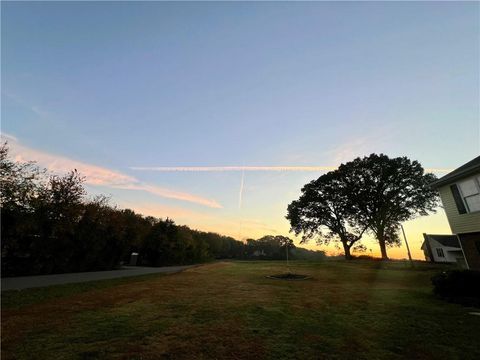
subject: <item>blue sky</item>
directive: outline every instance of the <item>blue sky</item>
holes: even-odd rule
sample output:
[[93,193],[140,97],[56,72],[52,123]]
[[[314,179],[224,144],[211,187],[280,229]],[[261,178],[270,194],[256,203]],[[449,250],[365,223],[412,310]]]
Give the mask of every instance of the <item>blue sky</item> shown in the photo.
[[[302,185],[322,172],[284,172],[258,171],[245,173],[241,209],[238,203],[242,172],[166,172],[135,170],[131,167],[230,166],[336,166],[341,162],[373,152],[383,152],[393,156],[406,155],[431,168],[454,168],[480,154],[479,105],[479,3],[373,2],[369,3],[68,3],[56,2],[44,3],[2,2],[2,132],[8,135],[17,155],[35,157],[43,165],[58,170],[81,161],[88,176],[103,169],[103,176],[122,177],[121,184],[104,180],[88,183],[91,193],[111,193],[113,202],[159,216],[171,214],[178,222],[242,237],[289,231],[284,217],[287,204],[297,196]],[[435,229],[449,230],[444,217],[437,217]]]

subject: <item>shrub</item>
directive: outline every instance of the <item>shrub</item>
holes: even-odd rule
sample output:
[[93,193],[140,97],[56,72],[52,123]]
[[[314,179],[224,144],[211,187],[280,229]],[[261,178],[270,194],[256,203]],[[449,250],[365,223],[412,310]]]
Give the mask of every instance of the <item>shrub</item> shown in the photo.
[[432,284],[435,286],[433,290],[435,294],[449,301],[468,306],[475,306],[480,307],[480,271],[464,270],[450,270],[448,271],[444,271],[432,277]]

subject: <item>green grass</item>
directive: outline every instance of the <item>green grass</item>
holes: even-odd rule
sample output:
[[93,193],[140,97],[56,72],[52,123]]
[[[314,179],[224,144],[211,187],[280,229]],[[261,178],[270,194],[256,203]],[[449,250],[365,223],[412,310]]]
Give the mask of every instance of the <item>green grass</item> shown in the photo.
[[480,359],[480,317],[468,314],[477,310],[445,302],[432,296],[430,277],[439,269],[425,264],[412,269],[404,262],[385,263],[365,261],[343,262],[293,262],[292,270],[313,277],[304,281],[288,281],[269,279],[265,276],[285,271],[284,264],[279,262],[232,262],[211,264],[191,269],[179,274],[114,280],[2,293],[2,358],[11,359],[287,359]]

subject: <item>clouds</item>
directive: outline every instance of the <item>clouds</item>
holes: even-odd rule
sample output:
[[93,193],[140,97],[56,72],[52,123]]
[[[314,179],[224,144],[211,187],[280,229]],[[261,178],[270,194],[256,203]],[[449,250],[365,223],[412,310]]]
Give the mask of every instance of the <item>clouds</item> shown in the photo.
[[137,182],[116,186],[120,189],[133,190],[145,191],[154,195],[161,197],[168,198],[190,202],[202,205],[207,207],[214,208],[223,208],[217,201],[188,193],[173,190],[153,185],[145,184]]
[[158,203],[123,199],[118,199],[116,202],[120,208],[128,208],[133,210],[138,213],[145,215],[153,216],[159,218],[169,218],[178,221],[188,222],[192,219],[196,219],[197,221],[204,220],[210,216],[197,211],[194,211],[180,207],[164,205],[165,204],[156,204]]
[[62,156],[30,148],[22,144],[13,136],[2,133],[1,135],[2,141],[8,141],[11,156],[17,161],[21,162],[32,161],[36,161],[40,166],[45,168],[52,172],[60,174],[76,169],[86,178],[86,184],[96,186],[103,186],[112,188],[147,192],[156,196],[188,202],[197,204],[212,208],[223,208],[217,201],[189,193],[170,189],[142,182],[136,178],[118,171],[75,160]]
[[2,143],[6,141],[9,142],[18,142],[18,138],[12,135],[4,133],[2,133],[0,134]]
[[[47,117],[51,115],[49,112],[38,106],[34,106],[29,104],[24,100],[20,97],[8,91],[9,90],[2,89],[2,94],[11,99],[18,104],[34,113],[36,115],[43,118]],[[3,133],[2,136],[3,138]]]
[[[357,157],[362,156],[369,155],[375,147],[374,145],[378,141],[378,137],[376,138],[367,138],[359,137],[350,140],[347,142],[337,146],[331,152],[335,163],[344,163],[353,159]],[[375,146],[378,148],[378,145]]]

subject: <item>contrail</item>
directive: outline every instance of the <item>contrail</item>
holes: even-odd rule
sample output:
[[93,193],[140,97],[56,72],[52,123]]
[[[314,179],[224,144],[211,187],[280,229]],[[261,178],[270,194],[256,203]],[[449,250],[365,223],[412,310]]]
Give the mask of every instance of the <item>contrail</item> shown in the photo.
[[241,209],[242,205],[243,192],[244,186],[244,181],[245,173],[246,172],[242,171],[242,175],[240,185],[239,193],[238,204],[238,208]]
[[191,167],[187,166],[181,167],[130,167],[130,169],[135,170],[153,171],[164,172],[218,172],[241,171],[288,171],[329,171],[337,168],[333,166],[199,166]]
[[[239,171],[262,172],[266,171],[281,172],[307,172],[330,171],[339,168],[335,166],[192,166],[182,166],[180,167],[129,167],[133,170],[165,172],[222,172]],[[443,173],[447,173],[453,171],[453,169],[443,168],[426,168],[426,172]]]

